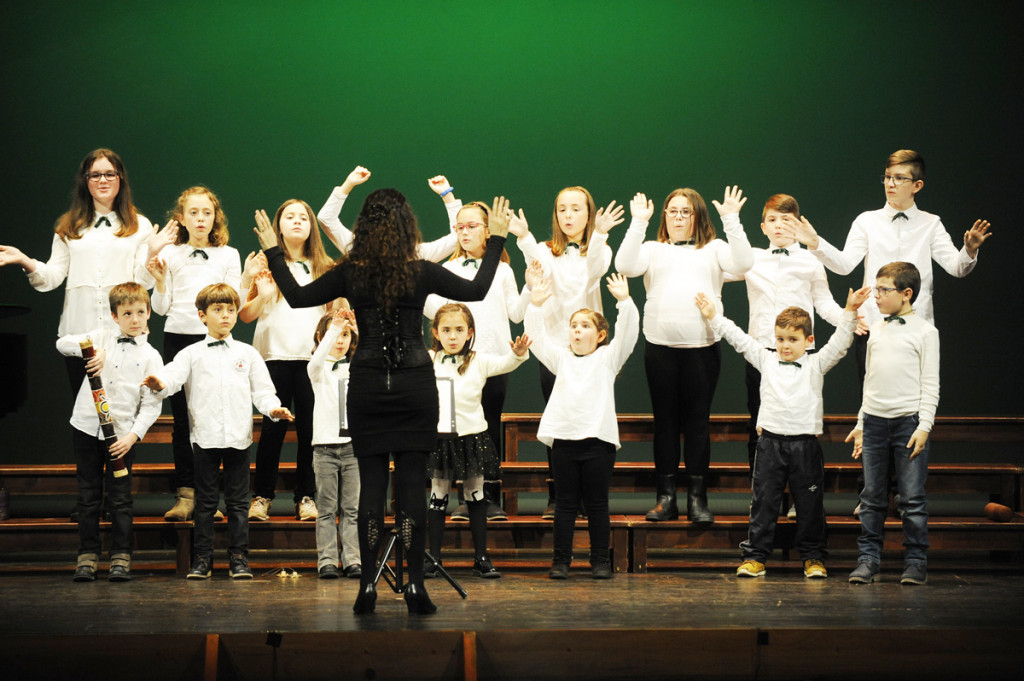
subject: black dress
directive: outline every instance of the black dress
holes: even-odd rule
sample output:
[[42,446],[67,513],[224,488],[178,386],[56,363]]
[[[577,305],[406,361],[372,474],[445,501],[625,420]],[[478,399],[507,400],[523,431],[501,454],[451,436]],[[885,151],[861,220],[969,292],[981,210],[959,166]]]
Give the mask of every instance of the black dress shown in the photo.
[[299,286],[294,280],[279,247],[267,249],[266,256],[277,286],[288,303],[294,308],[321,305],[340,297],[347,297],[355,313],[360,339],[351,363],[347,403],[349,429],[355,455],[361,457],[404,451],[431,451],[437,442],[438,400],[434,370],[422,336],[422,311],[427,294],[435,293],[446,298],[467,301],[483,300],[497,269],[505,238],[491,236],[475,279],[467,280],[432,262],[418,261],[414,291],[401,299],[391,313],[384,312],[373,297],[357,292],[354,282],[357,268],[345,260],[307,286]]

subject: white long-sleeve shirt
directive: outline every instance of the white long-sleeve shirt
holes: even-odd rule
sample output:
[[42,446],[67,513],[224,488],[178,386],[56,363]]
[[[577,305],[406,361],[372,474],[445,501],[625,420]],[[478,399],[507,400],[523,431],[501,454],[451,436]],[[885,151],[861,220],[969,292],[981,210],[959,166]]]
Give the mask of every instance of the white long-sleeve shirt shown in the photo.
[[[841,275],[850,274],[863,259],[864,263],[864,286],[874,286],[877,272],[883,265],[897,261],[911,262],[919,269],[921,277],[921,288],[914,303],[915,311],[929,323],[934,325],[933,296],[934,287],[932,259],[953,277],[964,277],[973,270],[978,260],[967,255],[966,247],[957,250],[938,216],[922,211],[914,205],[903,212],[908,219],[892,218],[899,212],[887,203],[882,209],[862,213],[854,220],[842,252],[820,236],[818,249],[809,251],[821,260],[827,268]],[[872,296],[861,308],[861,313],[870,324],[882,318]]]
[[[507,263],[501,262],[485,298],[481,301],[464,303],[473,315],[475,330],[474,350],[497,355],[508,352],[511,333],[509,322],[522,322],[529,299],[528,291],[519,292],[512,269]],[[474,279],[478,270],[468,258],[460,257],[442,264],[444,268],[466,279]],[[427,297],[424,307],[424,315],[432,320],[441,306],[451,302],[463,302],[449,300],[432,293]]]
[[[153,284],[145,267],[148,254],[148,239],[153,233],[153,227],[149,220],[139,213],[137,233],[126,237],[115,237],[121,225],[115,210],[107,214],[94,213],[90,227],[84,229],[80,238],[66,240],[59,235],[54,234],[49,261],[44,263],[34,259],[35,270],[27,275],[30,285],[42,292],[56,289],[66,279],[64,303],[57,335],[83,334],[100,327],[118,329],[110,314],[108,294],[111,288],[118,284],[133,281],[141,283],[148,288]],[[101,218],[106,218],[111,225],[95,226]]]
[[540,262],[545,275],[551,282],[553,297],[543,306],[545,332],[549,340],[567,346],[569,341],[569,320],[573,313],[585,307],[602,313],[601,280],[612,263],[612,251],[607,242],[607,235],[593,231],[589,239],[587,255],[582,255],[579,248],[568,247],[561,256],[555,257],[547,243],[538,243],[532,233],[517,239],[517,244],[524,256],[527,266],[535,260]]
[[433,359],[433,367],[437,378],[452,378],[454,385],[454,406],[457,436],[470,435],[487,431],[487,424],[481,402],[481,397],[484,384],[489,377],[508,373],[516,369],[529,357],[529,352],[520,358],[507,347],[501,356],[477,351],[464,374],[460,375],[457,370],[464,363],[464,356],[455,355],[456,362],[444,361],[444,357],[452,357],[443,352],[429,351]]
[[[265,360],[303,360],[308,361],[312,357],[313,336],[319,321],[326,312],[326,305],[304,308],[292,308],[282,295],[277,295],[265,303],[257,320],[253,338],[253,346]],[[306,270],[309,264],[296,261],[287,261],[288,268],[298,284],[302,287],[314,281],[311,272]]]
[[[340,220],[339,215],[348,195],[342,192],[342,188],[338,185],[333,191],[317,215],[326,235],[343,255],[349,252],[354,235]],[[458,212],[463,207],[460,200],[444,203],[449,217],[450,232],[438,239],[420,244],[417,252],[418,258],[438,262],[454,254],[457,243],[457,238],[454,229]]]
[[[240,291],[241,269],[239,252],[234,248],[226,245],[196,249],[186,243],[166,246],[159,255],[167,266],[164,294],[154,291],[152,298],[152,310],[167,317],[164,327],[165,332],[197,335],[206,333],[207,329],[199,319],[195,302],[198,292],[207,285],[225,283],[234,288],[243,299],[246,293]],[[196,250],[200,250],[208,256],[204,258]]]
[[939,397],[939,334],[935,327],[920,315],[913,313],[901,317],[906,323],[878,321],[871,325],[867,348],[866,369],[861,410],[857,427],[863,430],[863,417],[864,413],[883,418],[897,418],[917,413],[919,417],[919,429],[928,433],[933,428]]
[[314,395],[313,426],[312,445],[333,445],[351,442],[351,438],[339,435],[341,420],[341,411],[347,406],[341,404],[339,385],[348,383],[349,373],[349,365],[346,361],[336,365],[336,360],[330,357],[330,352],[341,332],[341,328],[331,324],[322,338],[308,365],[307,369]]
[[187,399],[192,443],[206,449],[232,448],[245,449],[252,444],[252,404],[269,419],[271,410],[281,407],[264,360],[253,347],[235,339],[230,334],[222,345],[208,334],[204,339],[182,349],[171,362],[156,374],[166,387],[157,394],[162,398],[172,395],[184,387]]
[[[76,334],[60,337],[55,346],[62,355],[82,357],[80,342],[88,336],[96,349],[102,349],[107,353],[101,376],[115,431],[118,439],[132,432],[141,440],[160,414],[162,401],[150,390],[140,387],[145,376],[158,373],[163,366],[160,354],[148,342],[146,335],[135,336],[132,342],[117,342],[126,336],[118,329],[112,330],[105,326],[86,334]],[[88,377],[86,377],[77,395],[70,422],[75,429],[99,439],[104,439]]]
[[575,356],[566,343],[546,337],[542,330],[544,315],[540,309],[532,304],[527,310],[525,318],[526,331],[533,342],[531,348],[536,356],[556,377],[551,396],[544,410],[538,430],[538,439],[549,447],[555,439],[580,440],[594,437],[620,448],[614,393],[615,379],[634,348],[639,334],[639,312],[631,298],[616,303],[617,313],[613,337],[609,343],[584,356]]
[[747,333],[767,348],[774,347],[775,321],[779,313],[791,306],[799,307],[809,313],[816,312],[834,327],[838,327],[843,315],[843,308],[836,303],[829,289],[824,268],[820,261],[794,242],[786,248],[787,253],[772,253],[776,248],[767,249],[753,248],[754,263],[750,270],[739,276],[726,274],[725,281],[745,280],[748,294],[749,316]]
[[856,312],[846,312],[841,318],[836,330],[822,349],[817,353],[805,354],[796,361],[799,366],[781,364],[777,353],[765,348],[758,339],[744,333],[729,319],[719,314],[711,320],[711,326],[761,373],[760,397],[761,405],[756,426],[779,435],[820,435],[823,431],[823,400],[822,395],[824,374],[831,370],[847,352],[852,340],[857,321]]
[[643,241],[648,221],[633,219],[619,248],[615,262],[617,271],[630,277],[643,275],[647,296],[644,308],[643,330],[646,341],[659,345],[680,348],[708,347],[720,339],[694,303],[696,294],[702,292],[714,300],[718,313],[722,312],[721,287],[726,273],[739,277],[750,269],[754,261],[753,253],[737,214],[731,213],[721,218],[728,242],[716,239],[699,249],[691,245],[674,245],[667,242]]

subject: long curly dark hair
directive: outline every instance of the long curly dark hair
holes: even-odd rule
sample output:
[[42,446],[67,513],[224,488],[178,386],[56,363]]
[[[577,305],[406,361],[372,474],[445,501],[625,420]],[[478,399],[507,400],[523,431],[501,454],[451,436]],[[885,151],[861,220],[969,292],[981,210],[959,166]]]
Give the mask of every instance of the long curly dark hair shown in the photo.
[[414,290],[418,258],[417,251],[421,238],[416,217],[403,194],[393,188],[377,189],[368,195],[356,220],[353,230],[354,239],[346,259],[357,268],[356,286],[358,293],[375,299],[379,307],[388,312],[392,311],[400,298]]

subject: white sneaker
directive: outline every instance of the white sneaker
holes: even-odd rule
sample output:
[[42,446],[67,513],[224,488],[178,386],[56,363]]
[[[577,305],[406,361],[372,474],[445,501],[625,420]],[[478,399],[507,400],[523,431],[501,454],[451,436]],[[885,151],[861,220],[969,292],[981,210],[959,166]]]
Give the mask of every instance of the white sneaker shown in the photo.
[[254,496],[247,516],[251,520],[265,521],[269,519],[269,513],[272,501],[271,499],[258,496]]
[[296,506],[296,518],[301,521],[312,521],[317,519],[318,515],[318,510],[313,500],[309,497],[305,495]]

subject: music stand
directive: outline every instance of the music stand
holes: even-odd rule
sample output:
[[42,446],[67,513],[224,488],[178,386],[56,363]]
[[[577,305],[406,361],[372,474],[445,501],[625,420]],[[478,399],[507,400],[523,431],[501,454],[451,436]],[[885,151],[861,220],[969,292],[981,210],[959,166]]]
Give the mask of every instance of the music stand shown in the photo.
[[[390,536],[384,552],[378,563],[372,582],[376,586],[382,576],[394,593],[403,593],[405,587],[403,565],[403,553],[397,526],[398,510],[396,503],[396,525],[390,532]],[[463,588],[448,572],[435,557],[425,550],[424,555],[438,570],[442,576],[463,599],[467,598],[468,594]],[[390,567],[388,561],[393,552],[396,563],[395,570]]]

